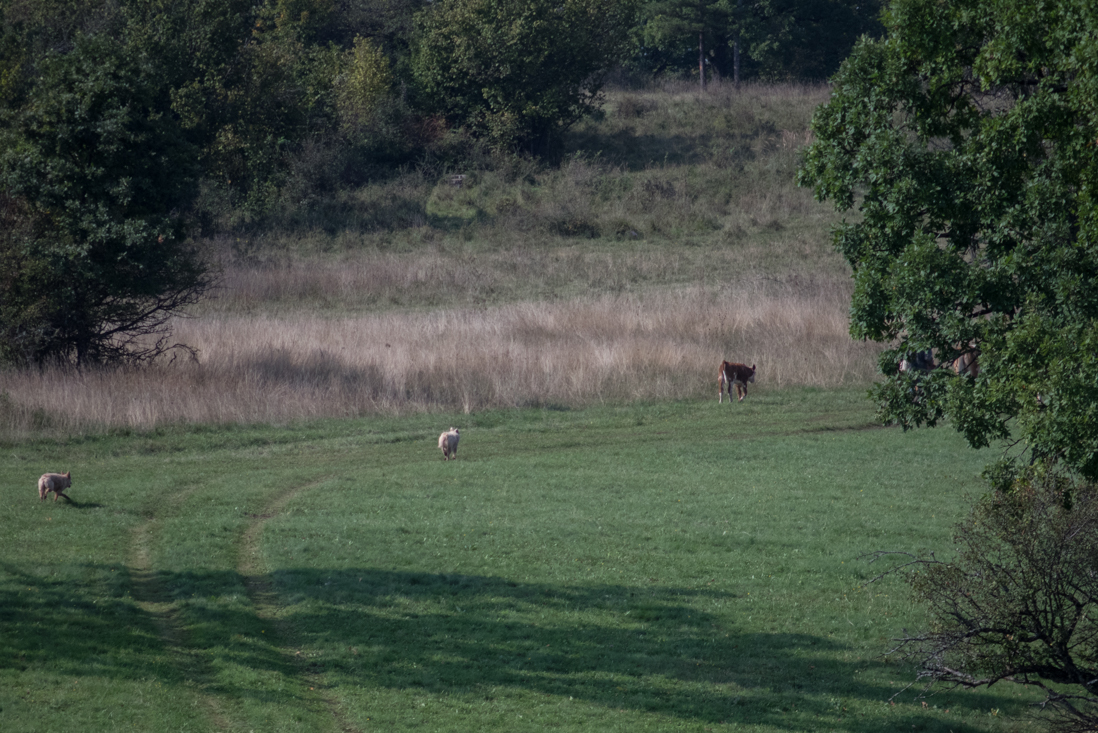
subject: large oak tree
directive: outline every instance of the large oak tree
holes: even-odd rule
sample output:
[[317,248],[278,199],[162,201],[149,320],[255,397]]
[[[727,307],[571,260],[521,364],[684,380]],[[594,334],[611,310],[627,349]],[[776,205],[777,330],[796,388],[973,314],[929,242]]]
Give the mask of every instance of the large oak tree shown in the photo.
[[[1064,730],[1094,730],[1098,720],[1098,537],[1098,201],[1098,8],[1091,0],[1039,3],[1026,0],[894,0],[884,17],[888,37],[860,42],[835,78],[832,100],[814,116],[815,143],[808,149],[799,180],[844,211],[857,212],[834,231],[834,242],[853,268],[855,288],[851,306],[851,334],[888,345],[879,359],[883,379],[875,391],[883,416],[909,427],[950,421],[976,448],[1005,440],[1007,457],[987,472],[990,490],[956,532],[958,554],[948,561],[919,556],[910,565],[914,590],[930,612],[929,630],[906,635],[896,651],[919,661],[924,678],[976,688],[1006,681],[1043,688],[1056,725]],[[900,370],[900,362],[915,352],[935,355],[930,369]],[[979,369],[949,369],[958,357],[975,357]]]
[[[1047,4],[1017,0],[989,3],[972,0],[896,0],[886,14],[887,38],[861,41],[835,78],[832,99],[813,118],[816,141],[808,150],[799,180],[842,210],[858,212],[834,232],[834,242],[853,268],[855,288],[851,309],[851,336],[888,344],[879,362],[885,380],[876,391],[884,416],[909,426],[934,425],[947,417],[974,447],[999,439],[1017,440],[1025,456],[1060,462],[1090,479],[1098,479],[1098,54],[1098,6],[1084,0]],[[923,375],[897,369],[904,354],[933,349],[937,363],[947,365],[965,353],[978,354],[978,376],[940,368]]]

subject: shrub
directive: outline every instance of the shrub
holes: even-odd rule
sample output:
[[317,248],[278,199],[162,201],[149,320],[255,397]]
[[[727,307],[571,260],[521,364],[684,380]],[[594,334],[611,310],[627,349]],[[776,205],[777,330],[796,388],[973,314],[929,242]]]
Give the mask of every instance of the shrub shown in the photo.
[[1098,486],[1031,469],[978,502],[967,521],[956,527],[957,556],[948,562],[924,557],[913,563],[919,570],[910,577],[915,596],[927,606],[931,619],[929,632],[903,638],[899,649],[905,657],[920,662],[920,678],[967,687],[982,687],[1005,681],[1042,689],[1056,729],[1066,731],[1096,730],[1098,721]]

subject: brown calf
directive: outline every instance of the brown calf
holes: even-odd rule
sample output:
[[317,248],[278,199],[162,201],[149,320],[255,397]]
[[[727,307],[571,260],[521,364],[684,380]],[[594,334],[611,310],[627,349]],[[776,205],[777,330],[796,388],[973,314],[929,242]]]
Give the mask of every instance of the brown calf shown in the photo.
[[733,385],[740,402],[747,394],[747,383],[755,383],[756,365],[749,367],[743,364],[722,361],[719,372],[718,381],[718,400],[720,404],[723,400],[723,394],[727,384],[728,395],[731,401]]

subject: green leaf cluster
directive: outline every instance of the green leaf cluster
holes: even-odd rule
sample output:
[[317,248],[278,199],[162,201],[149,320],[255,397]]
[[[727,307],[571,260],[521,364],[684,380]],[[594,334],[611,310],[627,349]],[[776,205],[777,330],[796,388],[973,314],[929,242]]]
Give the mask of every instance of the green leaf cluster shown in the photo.
[[633,18],[633,4],[628,0],[442,0],[419,14],[412,69],[426,104],[453,124],[464,126],[502,148],[517,148],[539,153],[553,150],[563,129],[594,109],[606,71],[625,54]]
[[[883,416],[907,426],[932,425],[947,417],[975,447],[1003,438],[1019,440],[1031,459],[1063,463],[1089,478],[1098,478],[1098,288],[1098,220],[1094,194],[1098,171],[1098,8],[1083,0],[1048,5],[1021,0],[987,3],[970,0],[895,0],[885,14],[886,38],[861,40],[834,80],[833,98],[813,119],[816,141],[807,151],[798,180],[841,209],[858,212],[834,232],[834,242],[853,268],[855,288],[851,309],[851,336],[890,344],[880,361],[886,379],[876,391]],[[900,373],[896,367],[905,354],[931,350],[939,367],[926,374]],[[961,354],[978,354],[978,374],[959,375],[947,368]]]
[[29,89],[25,105],[6,114],[0,165],[0,219],[0,360],[22,363],[71,362],[80,365],[117,360],[151,358],[167,349],[165,327],[172,314],[198,297],[208,283],[204,266],[186,239],[184,221],[175,211],[194,197],[196,183],[195,150],[168,109],[168,100],[153,68],[139,56],[128,54],[108,37],[77,34],[71,52],[48,54],[41,62],[39,80]]
[[340,115],[344,125],[351,126],[361,124],[372,116],[390,91],[394,81],[388,58],[379,47],[367,39],[356,36],[353,49],[349,51],[344,74],[336,81]]

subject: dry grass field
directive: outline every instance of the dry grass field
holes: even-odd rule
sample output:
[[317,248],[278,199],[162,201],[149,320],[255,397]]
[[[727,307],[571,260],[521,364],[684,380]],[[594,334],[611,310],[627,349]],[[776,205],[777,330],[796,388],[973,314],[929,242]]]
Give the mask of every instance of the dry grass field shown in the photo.
[[779,283],[759,280],[721,288],[694,287],[632,294],[589,296],[554,302],[522,302],[488,307],[366,313],[343,316],[299,314],[210,314],[178,323],[176,337],[200,350],[199,361],[179,360],[147,370],[87,372],[79,375],[60,370],[6,373],[0,378],[3,391],[20,399],[6,404],[7,418],[30,428],[36,420],[69,432],[100,425],[146,428],[174,422],[260,422],[443,409],[469,412],[489,408],[656,400],[715,399],[717,365],[725,358],[759,365],[756,390],[801,385],[828,387],[868,381],[874,369],[873,347],[850,342],[845,315],[849,295],[846,282]]
[[0,372],[0,438],[79,432],[107,427],[143,429],[174,423],[282,422],[300,419],[531,406],[577,406],[645,400],[715,399],[717,365],[724,359],[758,365],[758,391],[800,385],[827,387],[864,383],[873,378],[875,347],[850,342],[846,320],[851,286],[847,267],[827,243],[832,214],[793,184],[799,146],[808,141],[808,121],[826,87],[715,87],[708,95],[674,87],[610,93],[604,118],[579,125],[571,139],[573,154],[557,167],[512,160],[472,162],[460,188],[451,184],[451,171],[425,167],[372,183],[331,203],[328,220],[210,242],[221,278],[210,299],[175,324],[173,339],[197,349],[198,359],[181,358],[142,370],[33,370]]

